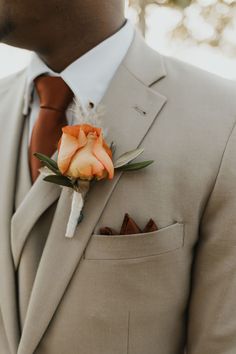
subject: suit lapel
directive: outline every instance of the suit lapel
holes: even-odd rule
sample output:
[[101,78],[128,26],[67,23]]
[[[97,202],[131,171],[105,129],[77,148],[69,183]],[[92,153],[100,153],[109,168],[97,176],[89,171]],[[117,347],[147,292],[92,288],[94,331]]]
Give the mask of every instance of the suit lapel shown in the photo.
[[15,185],[16,183],[15,189],[16,187],[15,196],[15,209],[17,209],[20,205],[27,194],[31,188],[32,183],[31,182],[27,151],[28,151],[29,126],[29,119],[28,116],[25,120],[19,151],[18,163],[17,170],[17,177]]
[[[18,354],[30,354],[34,352],[51,320],[79,263],[93,231],[106,205],[122,174],[118,172],[112,181],[101,181],[91,187],[84,209],[84,220],[78,225],[74,239],[65,239],[65,232],[71,205],[72,190],[64,188],[59,199],[56,212],[38,269],[31,296],[19,347]],[[141,144],[152,124],[165,103],[167,98],[147,87],[165,75],[160,56],[145,45],[137,34],[126,58],[118,70],[102,102],[107,110],[103,120],[103,126],[108,129],[108,140],[117,143],[117,155],[129,150],[136,148]],[[155,61],[155,66],[160,63],[159,69],[151,73],[150,64]],[[139,57],[145,51],[144,60],[140,59],[137,65],[137,52]],[[136,65],[134,69],[133,62]],[[144,67],[142,71],[140,66]]]
[[22,251],[30,231],[38,219],[48,207],[56,201],[59,197],[61,192],[61,188],[59,186],[44,182],[41,174],[36,181],[32,186],[30,190],[14,214],[11,221],[11,244],[15,269],[18,267]]
[[16,298],[15,277],[10,244],[10,222],[14,206],[14,198],[16,170],[18,155],[18,151],[23,125],[23,97],[25,82],[25,77],[22,73],[11,87],[1,93],[1,121],[4,124],[1,128],[2,132],[0,142],[0,146],[2,170],[0,174],[0,263],[0,302],[2,315],[6,333],[8,340],[10,349],[12,354],[16,353],[19,340],[19,333]]

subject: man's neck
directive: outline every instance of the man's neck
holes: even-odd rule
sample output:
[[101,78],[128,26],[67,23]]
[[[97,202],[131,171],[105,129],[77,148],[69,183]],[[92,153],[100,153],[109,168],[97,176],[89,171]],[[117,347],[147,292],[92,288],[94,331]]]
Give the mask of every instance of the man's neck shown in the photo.
[[58,73],[62,71],[72,63],[90,50],[109,37],[118,31],[126,22],[125,18],[121,18],[116,24],[113,20],[110,24],[100,24],[99,28],[95,28],[98,26],[88,28],[88,30],[83,32],[79,31],[75,34],[63,37],[57,36],[54,42],[55,44],[50,47],[50,50],[44,50],[37,52],[41,59],[46,63],[49,68]]

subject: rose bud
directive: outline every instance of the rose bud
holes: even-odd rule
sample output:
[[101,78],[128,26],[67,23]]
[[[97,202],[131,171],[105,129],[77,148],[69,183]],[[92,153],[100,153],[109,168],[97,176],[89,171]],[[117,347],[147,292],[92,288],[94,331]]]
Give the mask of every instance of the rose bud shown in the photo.
[[112,160],[112,154],[111,150],[106,143],[103,137],[101,128],[97,128],[90,125],[85,124],[83,125],[67,126],[62,128],[63,133],[58,146],[58,165],[60,172],[64,175],[77,179],[90,180],[94,178],[99,179],[107,178],[112,179],[114,176],[114,166]]

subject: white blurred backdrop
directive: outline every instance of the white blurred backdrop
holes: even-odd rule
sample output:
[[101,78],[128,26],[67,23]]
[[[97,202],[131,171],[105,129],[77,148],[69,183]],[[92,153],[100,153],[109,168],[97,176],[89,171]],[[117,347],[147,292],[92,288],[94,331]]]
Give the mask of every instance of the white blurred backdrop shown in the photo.
[[[143,33],[149,45],[163,54],[173,56],[209,71],[230,79],[236,79],[236,0],[196,0],[192,1],[188,0],[127,0],[126,15]],[[27,51],[0,44],[0,77],[4,77],[21,69],[27,65],[30,59],[31,53]]]

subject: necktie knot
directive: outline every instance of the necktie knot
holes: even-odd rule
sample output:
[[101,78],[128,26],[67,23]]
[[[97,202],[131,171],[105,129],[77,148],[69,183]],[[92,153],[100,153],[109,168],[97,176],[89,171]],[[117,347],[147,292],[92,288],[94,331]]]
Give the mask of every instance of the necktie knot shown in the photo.
[[73,93],[69,87],[62,78],[43,75],[35,79],[35,85],[40,101],[40,108],[44,108],[62,112],[65,112],[73,99]]

